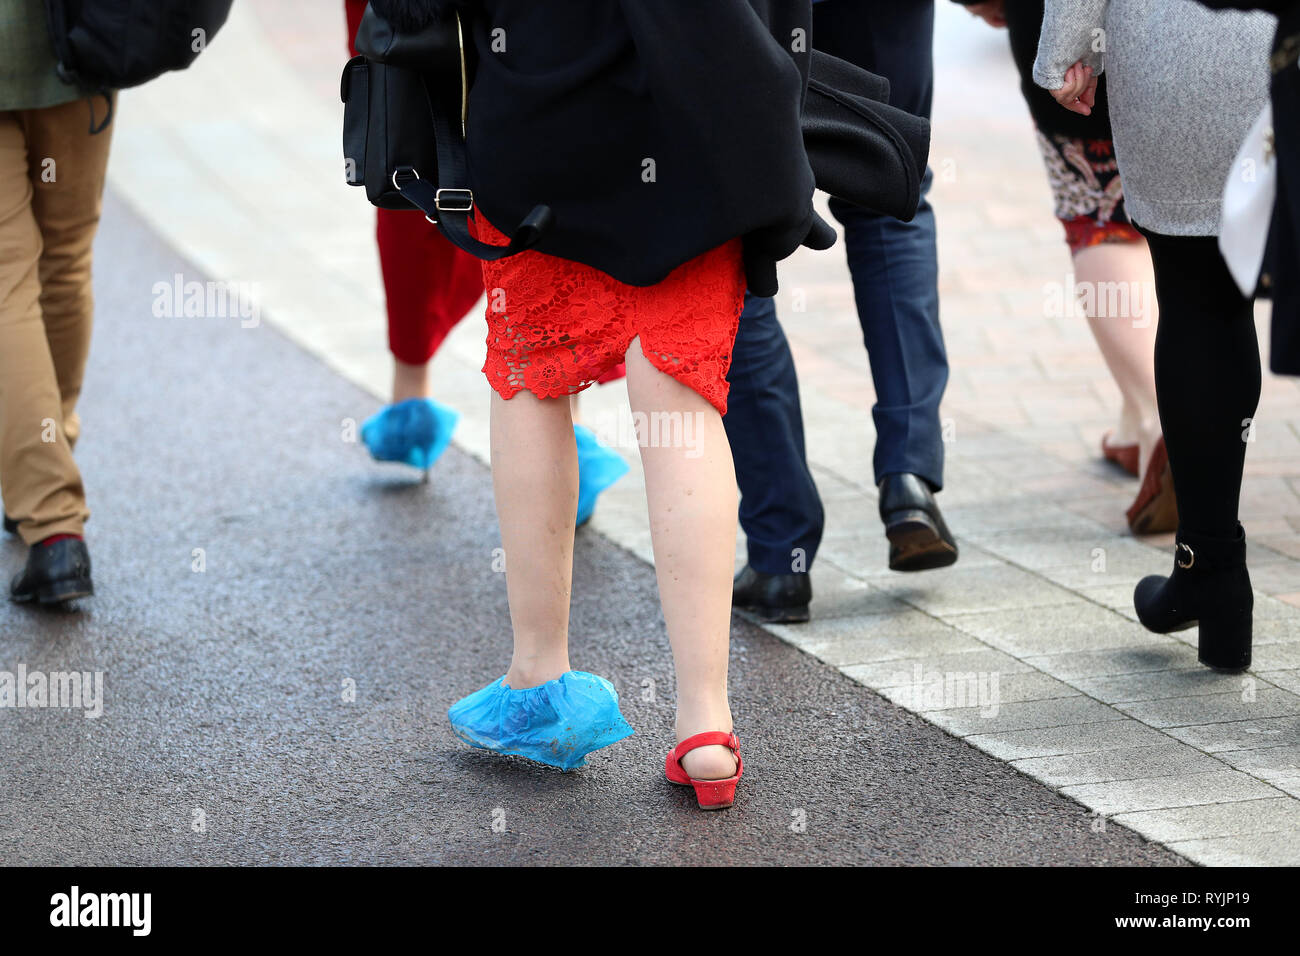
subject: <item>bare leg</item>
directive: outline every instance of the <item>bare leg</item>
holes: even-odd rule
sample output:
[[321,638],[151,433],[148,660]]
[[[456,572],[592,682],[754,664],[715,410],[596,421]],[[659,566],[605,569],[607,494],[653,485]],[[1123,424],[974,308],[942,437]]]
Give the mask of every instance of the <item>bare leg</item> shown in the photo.
[[[1101,352],[1122,396],[1121,418],[1112,440],[1117,444],[1139,443],[1139,473],[1143,475],[1161,433],[1156,401],[1154,369],[1154,346],[1158,315],[1154,294],[1154,275],[1147,243],[1142,241],[1105,243],[1084,249],[1074,256],[1076,282],[1091,285],[1095,307],[1089,311],[1088,321]],[[1122,314],[1111,314],[1107,305],[1109,297],[1103,290],[1106,283],[1121,283],[1131,292],[1137,289],[1137,298],[1129,297],[1130,307]]]
[[570,670],[567,645],[578,478],[576,449],[568,398],[540,399],[524,390],[507,401],[494,392],[491,409],[491,453],[493,482],[506,567],[508,596],[514,635],[514,654],[504,682],[513,689],[532,687],[556,678]]
[[[696,392],[655,368],[642,354],[639,339],[633,342],[626,355],[628,392],[633,413],[644,413],[651,423],[661,419],[652,416],[677,415],[690,426],[677,433],[692,437],[688,446],[641,441],[656,570],[664,616],[675,663],[678,706],[676,728],[678,742],[699,732],[732,730],[727,688],[732,582],[738,502],[732,453],[718,411]],[[683,769],[696,779],[724,779],[735,774],[736,761],[730,751],[720,745],[695,749],[683,759]]]
[[392,399],[394,404],[414,398],[427,398],[430,394],[428,364],[409,365],[394,358],[394,369]]

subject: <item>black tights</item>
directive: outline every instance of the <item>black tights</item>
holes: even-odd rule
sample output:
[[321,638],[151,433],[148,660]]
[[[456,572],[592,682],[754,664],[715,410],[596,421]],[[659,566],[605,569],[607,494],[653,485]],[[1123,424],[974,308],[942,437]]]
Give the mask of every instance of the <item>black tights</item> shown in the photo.
[[1221,256],[1216,237],[1174,237],[1146,233],[1152,254],[1160,314],[1155,350],[1155,376],[1161,423],[1172,470],[1182,530],[1218,537],[1236,536],[1240,492],[1247,437],[1261,392],[1261,367],[1251,300],[1240,293]]

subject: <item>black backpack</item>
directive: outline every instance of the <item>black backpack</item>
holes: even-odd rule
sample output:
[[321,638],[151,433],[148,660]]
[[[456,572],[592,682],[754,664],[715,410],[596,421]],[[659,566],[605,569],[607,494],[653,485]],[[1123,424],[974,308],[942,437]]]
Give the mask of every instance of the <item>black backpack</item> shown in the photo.
[[454,244],[480,259],[497,260],[533,247],[552,226],[553,214],[549,206],[537,205],[523,218],[506,246],[488,245],[473,236],[469,223],[476,204],[470,188],[464,131],[467,99],[474,72],[474,45],[459,11],[411,30],[400,30],[368,4],[354,41],[359,54],[345,66],[340,92],[345,105],[343,141],[347,184],[365,188],[371,203],[385,209],[418,209]]
[[[111,91],[140,85],[166,72],[187,68],[211,41],[226,20],[234,0],[44,0],[59,76],[88,94],[105,95]],[[98,128],[103,129],[111,119],[111,113]]]

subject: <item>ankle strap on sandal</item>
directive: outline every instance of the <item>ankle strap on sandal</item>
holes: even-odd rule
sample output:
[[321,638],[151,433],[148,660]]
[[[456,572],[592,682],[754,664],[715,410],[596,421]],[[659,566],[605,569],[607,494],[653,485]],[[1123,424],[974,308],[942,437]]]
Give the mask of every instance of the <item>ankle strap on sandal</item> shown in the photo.
[[700,747],[718,745],[727,747],[734,752],[739,751],[739,741],[737,736],[733,733],[713,731],[700,733],[692,736],[683,741],[674,748],[671,755],[678,761],[688,753]]

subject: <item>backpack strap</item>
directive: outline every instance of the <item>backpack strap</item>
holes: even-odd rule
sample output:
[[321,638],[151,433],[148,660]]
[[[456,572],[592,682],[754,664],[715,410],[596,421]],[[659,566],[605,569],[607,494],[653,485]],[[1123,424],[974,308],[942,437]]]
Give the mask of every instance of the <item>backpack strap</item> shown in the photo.
[[403,196],[423,211],[428,221],[437,225],[449,241],[479,259],[494,261],[519,253],[534,246],[553,225],[555,216],[548,205],[536,205],[521,222],[505,246],[490,245],[475,238],[470,231],[470,217],[474,210],[474,194],[468,187],[468,166],[464,141],[445,110],[431,101],[438,158],[438,178],[436,186],[411,167],[400,167],[393,172],[393,183]]

